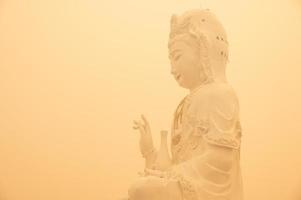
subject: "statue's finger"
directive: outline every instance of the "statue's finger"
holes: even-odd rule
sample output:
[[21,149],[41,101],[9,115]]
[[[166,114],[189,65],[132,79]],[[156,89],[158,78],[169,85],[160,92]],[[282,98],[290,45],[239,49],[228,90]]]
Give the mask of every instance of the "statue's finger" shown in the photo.
[[140,125],[138,126],[143,126],[144,128],[144,124],[139,120],[140,121],[134,120],[133,120],[135,124]]
[[150,126],[148,121],[144,115],[142,113],[141,117],[145,124],[146,129],[149,131],[150,131]]
[[148,125],[148,122],[146,118],[142,113],[141,116],[141,117],[143,121],[145,124],[146,125]]
[[139,120],[140,124],[145,128],[146,125],[145,124],[144,120],[140,121],[142,120]]
[[144,134],[145,134],[145,129],[141,126],[138,127],[141,133]]
[[136,126],[141,127],[145,130],[145,128],[143,124],[142,123],[135,120],[134,121],[135,125],[138,125]]

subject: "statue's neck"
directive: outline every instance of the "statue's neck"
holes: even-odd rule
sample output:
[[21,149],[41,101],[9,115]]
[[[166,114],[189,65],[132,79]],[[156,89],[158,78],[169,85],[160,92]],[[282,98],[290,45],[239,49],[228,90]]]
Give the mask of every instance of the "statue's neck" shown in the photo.
[[201,84],[197,85],[197,86],[190,89],[190,95],[194,93],[200,89],[202,87],[203,87],[204,84]]
[[218,61],[216,61],[212,60],[210,64],[211,72],[212,72],[213,80],[209,79],[200,80],[195,86],[190,88],[190,94],[188,95],[191,95],[197,91],[205,85],[206,85],[213,81],[213,82],[218,83],[226,83],[227,81],[225,72],[226,68],[226,64],[222,62]]

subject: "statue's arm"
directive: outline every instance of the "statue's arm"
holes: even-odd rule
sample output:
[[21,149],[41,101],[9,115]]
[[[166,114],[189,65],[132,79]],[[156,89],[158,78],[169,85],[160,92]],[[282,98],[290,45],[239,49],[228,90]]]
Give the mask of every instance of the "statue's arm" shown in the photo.
[[219,184],[226,182],[228,177],[227,175],[233,166],[233,154],[234,149],[229,147],[214,145],[207,143],[205,153],[194,157],[189,160],[183,162],[176,165],[173,165],[171,169],[172,173],[178,174],[189,179],[189,177],[193,177],[195,174],[199,175],[203,178],[212,182]]
[[151,169],[154,165],[157,157],[158,151],[156,148],[154,148],[144,156],[145,162],[145,168]]
[[[220,191],[226,190],[225,185],[229,183],[231,171],[234,163],[233,160],[235,152],[235,148],[221,143],[217,144],[205,141],[205,151],[203,154],[195,156],[188,160],[172,166],[169,177],[175,178],[178,182],[180,186],[181,190],[183,194],[186,198],[196,198],[197,193],[194,189],[197,182],[204,180],[210,184],[201,186],[205,189],[217,194],[218,195]],[[215,189],[211,188],[211,183],[215,185]]]
[[[209,144],[207,144],[206,151],[203,155],[194,157],[194,158],[190,160],[191,168],[194,168],[197,172],[199,174],[205,179],[215,183],[220,184],[227,182],[228,178],[227,173],[230,173],[229,172],[233,166],[233,149],[231,148],[221,146],[217,146]],[[184,162],[183,165],[185,165]]]
[[142,155],[142,156],[145,160],[145,168],[151,168],[156,160],[158,150],[154,147],[150,126],[148,121],[144,115],[141,115],[142,121],[140,121],[134,120],[134,129],[138,129],[140,132],[140,139],[139,141],[140,151]]
[[[210,96],[209,100],[196,105],[193,109],[197,111],[197,113],[191,123],[194,131],[193,134],[194,142],[199,140],[199,144],[203,149],[199,155],[196,150],[196,152],[192,158],[173,166],[171,170],[171,176],[175,177],[180,183],[184,196],[192,196],[197,195],[197,192],[193,191],[197,182],[201,181],[202,186],[198,186],[214,193],[219,194],[219,191],[227,190],[226,186],[229,182],[231,178],[231,171],[235,164],[234,160],[240,147],[240,140],[237,133],[237,124],[239,124],[238,113],[238,106],[234,98],[232,99],[227,97],[226,99],[218,96]],[[214,185],[214,189],[212,189],[212,184]],[[209,182],[208,185],[203,183]]]

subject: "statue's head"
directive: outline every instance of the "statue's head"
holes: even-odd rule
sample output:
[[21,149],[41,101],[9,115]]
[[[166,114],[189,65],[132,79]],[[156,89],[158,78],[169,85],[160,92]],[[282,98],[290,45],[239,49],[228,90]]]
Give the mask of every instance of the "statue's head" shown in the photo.
[[228,42],[225,30],[222,25],[214,14],[208,10],[196,9],[198,10],[190,10],[179,16],[173,15],[171,19],[171,27],[169,41],[168,45],[169,49],[169,56],[171,63],[171,73],[182,87],[189,89],[193,89],[199,85],[214,82],[226,82],[225,72],[225,68],[228,61]]

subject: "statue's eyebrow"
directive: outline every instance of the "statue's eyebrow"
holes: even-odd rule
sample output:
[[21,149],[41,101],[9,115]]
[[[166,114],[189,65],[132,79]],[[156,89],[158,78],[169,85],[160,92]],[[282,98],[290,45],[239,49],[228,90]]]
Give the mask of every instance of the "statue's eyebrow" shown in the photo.
[[179,49],[173,49],[172,51],[171,49],[170,55],[173,57],[175,53],[180,52],[182,51]]

